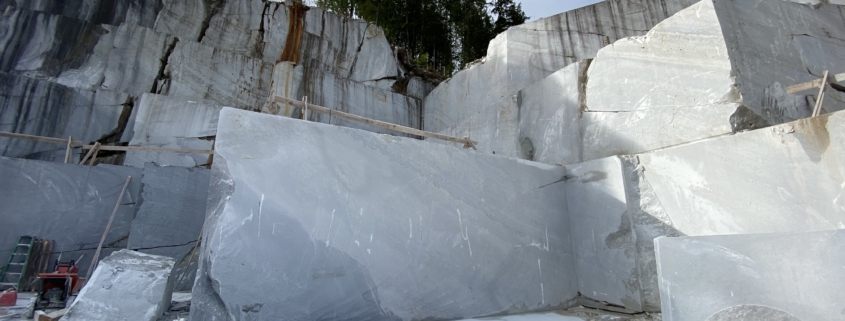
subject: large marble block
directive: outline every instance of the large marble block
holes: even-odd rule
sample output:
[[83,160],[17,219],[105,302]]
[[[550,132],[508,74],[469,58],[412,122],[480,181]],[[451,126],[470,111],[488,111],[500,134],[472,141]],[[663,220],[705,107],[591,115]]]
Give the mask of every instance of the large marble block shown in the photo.
[[475,153],[437,144],[275,116],[224,108],[220,117],[207,218],[197,279],[193,291],[191,320],[276,319],[281,315],[292,320],[335,318],[401,320],[446,319],[569,307],[578,290],[569,233],[563,168]]
[[[421,124],[421,104],[420,100],[386,90],[366,85],[362,83],[339,77],[332,73],[324,72],[288,62],[280,62],[274,68],[270,99],[277,96],[300,100],[307,96],[310,103],[367,118],[419,129]],[[308,119],[312,121],[332,124],[374,132],[404,136],[411,135],[394,132],[383,128],[342,119],[328,115],[309,111]],[[282,103],[269,103],[264,105],[262,112],[271,114],[299,118],[303,110]]]
[[485,58],[479,63],[457,73],[450,79],[440,84],[425,100],[425,129],[437,132],[459,123],[490,105],[540,80],[572,63],[594,57],[599,49],[625,37],[644,35],[651,28],[664,19],[696,2],[695,0],[644,0],[632,1],[612,0],[602,2],[510,28],[491,41]]
[[[219,111],[223,108],[207,102],[153,94],[144,94],[138,101],[133,112],[133,126],[126,131],[132,131],[131,136],[130,146],[161,148],[207,150],[212,149],[213,139],[216,133]],[[124,162],[125,166],[145,167],[145,163],[155,163],[161,165],[173,166],[192,167],[208,164],[210,155],[206,154],[163,153],[143,151],[127,151]]]
[[166,167],[159,167],[152,164],[147,164],[140,179],[142,184],[140,197],[136,205],[137,209],[131,226],[126,248],[149,254],[171,257],[178,264],[176,268],[178,282],[183,273],[187,275],[180,284],[174,284],[176,290],[189,290],[193,283],[196,266],[189,267],[187,256],[199,237],[205,217],[210,177],[210,171],[206,169],[191,169],[172,166]]
[[668,238],[655,239],[663,310],[663,320],[671,321],[686,320],[747,320],[751,321],[774,320],[841,320],[845,315],[845,293],[841,290],[845,281],[845,230],[799,233],[726,235]]
[[623,158],[629,213],[632,219],[638,256],[638,264],[644,302],[652,309],[658,305],[656,265],[652,240],[660,236],[685,236],[818,231],[845,228],[845,181],[843,163],[845,156],[845,112],[838,112],[758,130]]
[[84,275],[111,215],[127,176],[132,176],[104,243],[102,258],[116,249],[125,247],[139,197],[141,181],[141,169],[109,165],[87,166],[0,157],[0,205],[0,257],[9,257],[19,236],[28,235],[55,241],[51,263],[62,252],[62,261],[83,259],[79,274]]
[[619,158],[611,157],[578,164],[565,166],[567,172],[566,189],[572,241],[577,266],[579,291],[588,301],[583,301],[582,304],[609,310],[621,307],[634,312],[644,311],[640,294],[639,273],[636,263],[636,251],[631,218],[628,212],[625,186],[623,177],[623,166]]
[[159,84],[158,89],[155,93],[210,101],[222,105],[235,107],[248,110],[260,110],[268,95],[273,72],[273,65],[269,63],[233,52],[208,46],[192,41],[177,41],[169,57],[164,71],[170,78]]
[[172,284],[174,260],[169,257],[146,254],[125,249],[116,252],[101,261],[92,275],[61,319],[69,321],[110,320],[124,320],[155,321],[169,308],[172,295]]
[[742,102],[732,71],[732,66],[719,21],[711,0],[704,0],[681,11],[657,25],[644,36],[623,39],[599,51],[587,73],[586,104],[581,122],[584,161],[613,155],[634,154],[733,132],[730,119]]
[[[96,92],[66,87],[52,82],[8,74],[0,72],[0,131],[65,139],[71,136],[75,139],[88,143],[103,139],[120,130],[119,124],[120,118],[129,113],[129,96],[125,94],[104,90]],[[0,137],[0,156],[21,157],[45,160],[64,160],[66,146],[62,144],[40,142],[29,140]]]

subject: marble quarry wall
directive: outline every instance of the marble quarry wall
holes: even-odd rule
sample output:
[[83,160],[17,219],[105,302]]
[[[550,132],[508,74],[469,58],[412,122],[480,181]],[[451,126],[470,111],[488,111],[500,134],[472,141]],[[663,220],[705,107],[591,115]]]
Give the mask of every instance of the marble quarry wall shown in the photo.
[[[148,93],[160,95],[162,100],[199,102],[218,109],[225,106],[257,111],[262,109],[274,83],[274,66],[282,60],[292,60],[306,76],[305,84],[279,84],[275,86],[301,86],[303,93],[337,110],[361,111],[364,115],[416,128],[421,128],[421,100],[433,87],[415,78],[408,82],[407,96],[393,93],[390,87],[406,73],[379,27],[359,20],[345,18],[316,8],[289,7],[282,3],[258,0],[192,1],[153,0],[135,1],[100,1],[96,0],[60,1],[10,1],[0,1],[0,48],[0,87],[0,130],[33,135],[64,138],[71,136],[86,143],[127,144],[137,146],[196,149],[210,149],[214,132],[205,131],[202,137],[159,133],[154,142],[148,137],[133,137],[133,127],[139,112],[150,112]],[[2,138],[0,142],[3,156],[53,160],[62,160],[61,146]],[[133,152],[113,162],[139,167],[148,162],[189,167],[207,164],[202,155]],[[360,97],[354,103],[346,104],[347,97]],[[299,29],[289,32],[291,25],[301,25]],[[283,57],[284,50],[297,54]],[[167,103],[168,111],[177,103]],[[345,122],[333,122],[342,125],[353,125]],[[72,109],[65,105],[72,100]]]
[[[421,100],[345,78],[339,77],[331,73],[288,62],[280,62],[275,66],[269,100],[277,96],[300,100],[307,96],[309,103],[376,120],[413,128],[421,128]],[[382,128],[316,113],[311,111],[307,120],[366,130],[379,133],[394,133]],[[296,118],[302,118],[303,109],[282,103],[266,103],[261,112]],[[410,136],[407,134],[397,134],[401,136]]]
[[[567,166],[568,185],[575,185],[576,191],[568,190],[570,220],[574,236],[592,231],[573,242],[579,272],[586,269],[589,274],[579,274],[582,286],[591,280],[613,292],[603,292],[612,297],[595,296],[582,290],[583,295],[612,303],[614,294],[617,298],[634,297],[638,290],[646,311],[660,311],[660,297],[653,239],[657,237],[700,236],[715,235],[825,231],[845,228],[845,207],[843,203],[845,172],[842,160],[845,156],[844,140],[845,112],[829,114],[726,137],[709,139],[686,145],[638,155],[606,158]],[[592,274],[610,273],[601,278],[584,279]]]
[[[0,218],[0,257],[9,257],[20,235],[28,235],[55,241],[50,263],[61,255],[63,261],[82,259],[79,274],[84,275],[101,238],[127,176],[132,176],[104,243],[101,258],[119,249],[129,248],[148,253],[173,257],[179,264],[198,238],[205,215],[209,180],[209,170],[172,167],[160,168],[150,165],[143,169],[123,166],[104,165],[90,166],[0,157],[0,176],[3,182],[0,186]],[[182,289],[191,288],[189,283],[181,285]]]
[[[512,99],[522,89],[575,62],[595,57],[598,50],[622,38],[643,35],[658,23],[675,13],[697,2],[693,0],[642,0],[632,1],[610,0],[510,28],[491,41],[485,58],[442,83],[425,98],[425,130],[458,136],[471,133],[460,124],[473,118],[479,119],[474,126],[482,120],[491,120],[485,125],[496,127],[496,117],[492,116],[499,113],[508,113],[509,108],[505,102]],[[503,154],[506,148],[482,146],[482,150]],[[484,117],[478,114],[491,114]]]
[[[825,69],[835,74],[842,71],[834,64],[845,51],[842,42],[823,30],[838,30],[843,28],[840,6],[831,4],[806,5],[785,1],[770,1],[756,4],[740,1],[708,1],[697,3],[657,24],[645,35],[621,39],[597,51],[593,59],[569,66],[527,86],[510,99],[516,103],[495,103],[481,109],[457,107],[463,113],[443,132],[479,141],[479,151],[564,165],[615,155],[637,154],[746,130],[756,129],[808,117],[818,92],[811,90],[787,95],[785,87],[819,78]],[[425,101],[426,126],[443,118],[430,113],[440,112],[439,102],[429,104],[445,86],[434,91]],[[823,112],[842,110],[842,93],[832,89],[826,95]],[[494,77],[490,73],[473,76],[479,79]],[[461,101],[447,100],[455,106],[464,106]],[[769,27],[770,21],[778,21],[778,25]]]

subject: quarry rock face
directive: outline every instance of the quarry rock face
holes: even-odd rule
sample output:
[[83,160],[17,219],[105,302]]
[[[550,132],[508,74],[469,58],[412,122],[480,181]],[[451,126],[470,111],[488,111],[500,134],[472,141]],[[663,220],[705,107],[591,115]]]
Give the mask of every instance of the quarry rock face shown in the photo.
[[[62,138],[66,139],[72,135],[75,140],[92,141],[109,138],[116,132],[121,118],[129,113],[128,102],[130,102],[128,95],[107,90],[93,91],[71,88],[51,82],[4,73],[0,74],[0,131],[32,135]],[[0,155],[11,157],[23,157],[51,161],[64,161],[65,145],[0,137]],[[119,140],[118,136],[110,139]]]
[[[679,11],[662,22],[654,24],[650,31],[619,40],[582,58],[594,58],[586,69],[569,66],[532,84],[526,82],[519,91],[516,106],[489,100],[506,98],[480,93],[473,84],[498,77],[484,65],[495,63],[495,46],[504,46],[510,31],[491,43],[491,53],[485,62],[460,72],[436,89],[425,100],[425,129],[457,136],[468,136],[478,141],[480,151],[562,165],[577,163],[614,155],[636,154],[747,130],[751,130],[809,117],[817,91],[786,94],[785,87],[819,78],[825,69],[835,74],[842,71],[832,62],[845,52],[845,47],[823,30],[842,28],[837,5],[826,4],[810,6],[786,1],[773,1],[756,4],[740,1],[712,1],[706,0]],[[823,112],[842,110],[842,93],[833,90],[826,95]],[[531,64],[513,65],[509,59],[507,65],[531,70]],[[778,21],[775,27],[768,26],[771,21]],[[791,21],[808,21],[797,25]],[[774,44],[763,39],[774,38]],[[464,83],[454,81],[472,78]],[[510,129],[519,126],[519,132]]]
[[183,282],[174,285],[174,289],[180,291],[188,290],[192,287],[196,265],[190,265],[188,256],[200,234],[205,217],[210,175],[210,171],[206,169],[175,167],[177,166],[159,167],[148,163],[144,168],[143,176],[140,178],[142,185],[140,197],[136,204],[137,210],[132,221],[126,247],[144,253],[169,257],[174,259],[176,265],[174,282]]
[[172,292],[171,273],[173,269],[174,262],[173,258],[146,254],[129,250],[120,250],[102,260],[85,286],[71,305],[62,320],[78,321],[89,320],[132,320],[155,321],[169,307]]
[[[125,136],[131,137],[130,146],[157,148],[186,149],[197,150],[211,150],[213,143],[213,138],[216,134],[219,111],[223,108],[207,102],[153,94],[143,94],[136,104],[132,118],[128,121],[133,125],[127,128]],[[125,166],[144,167],[146,163],[155,163],[159,165],[190,167],[195,167],[208,164],[210,155],[206,154],[172,153],[140,151],[127,151],[124,162]]]
[[479,63],[457,73],[450,79],[440,84],[425,100],[425,128],[430,131],[459,136],[465,131],[458,124],[478,113],[497,113],[501,110],[490,107],[512,97],[520,90],[575,62],[595,57],[598,50],[622,38],[642,35],[662,20],[697,2],[690,0],[662,0],[618,1],[602,2],[511,28],[496,37],[489,45],[486,57]]
[[[288,62],[280,62],[274,67],[272,89],[261,112],[296,118],[301,118],[303,110],[284,103],[272,103],[272,99],[277,96],[298,100],[304,100],[306,96],[309,103],[376,120],[413,128],[421,128],[421,104],[420,100],[344,78],[338,77],[331,73],[314,70]],[[386,129],[310,111],[307,120],[381,133],[396,133]],[[398,134],[402,136],[409,136],[406,134]]]
[[194,288],[191,320],[275,319],[281,314],[291,319],[342,318],[406,320],[432,318],[456,318],[571,306],[578,290],[570,242],[563,168],[472,153],[442,145],[224,108],[219,123],[208,215],[198,277]]
[[842,272],[842,263],[845,259],[845,230],[798,233],[723,235],[668,238],[655,239],[663,310],[663,319],[668,321],[683,320],[829,320],[839,319],[845,306],[840,285],[845,282]]
[[[62,261],[77,260],[82,257],[84,262],[90,262],[114,208],[127,176],[132,176],[104,243],[103,258],[117,248],[125,247],[136,208],[135,202],[139,199],[141,170],[134,168],[108,165],[86,166],[0,157],[0,176],[3,182],[0,186],[0,215],[3,219],[0,225],[0,257],[9,257],[20,235],[30,235],[49,240],[56,240],[50,262],[54,261],[62,253]],[[79,264],[80,274],[85,275],[89,264]]]

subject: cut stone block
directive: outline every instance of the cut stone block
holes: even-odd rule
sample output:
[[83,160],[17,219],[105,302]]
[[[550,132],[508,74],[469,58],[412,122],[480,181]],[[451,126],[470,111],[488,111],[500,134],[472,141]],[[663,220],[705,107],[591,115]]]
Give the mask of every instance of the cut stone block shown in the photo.
[[570,219],[571,236],[578,274],[579,291],[587,300],[580,304],[608,310],[613,310],[621,307],[634,312],[643,311],[640,295],[639,272],[636,265],[636,251],[631,219],[627,211],[627,203],[625,187],[620,159],[614,157],[566,166],[567,178],[566,189]]
[[129,250],[120,250],[105,258],[100,262],[93,274],[71,305],[62,320],[67,321],[110,320],[127,320],[154,321],[169,308],[172,291],[171,273],[174,265],[174,260],[168,257],[146,254]]
[[649,0],[631,1],[614,0],[602,2],[543,19],[512,27],[491,41],[485,58],[479,63],[457,73],[450,79],[440,84],[425,100],[425,128],[430,131],[439,132],[457,124],[484,110],[489,106],[540,80],[572,63],[595,57],[599,49],[625,37],[644,35],[648,30],[667,17],[697,2],[693,0]]
[[232,52],[189,41],[178,41],[170,55],[164,72],[171,77],[159,84],[156,93],[204,100],[227,106],[231,106],[248,110],[260,110],[268,95],[273,71],[273,64],[269,63]]
[[[152,94],[144,94],[138,101],[133,112],[134,126],[126,131],[132,131],[130,146],[179,149],[187,149],[210,150],[213,144],[213,138],[216,134],[219,111],[223,108],[206,102]],[[125,158],[124,165],[136,167],[144,167],[145,163],[152,162],[160,165],[194,167],[209,163],[209,154],[162,153],[139,151],[128,151]]]
[[459,321],[582,321],[586,319],[578,317],[566,316],[555,313],[538,313],[536,314],[512,315],[505,316],[485,318],[469,319],[464,319]]
[[[71,136],[75,139],[88,143],[107,138],[118,131],[121,117],[129,112],[129,95],[103,90],[96,92],[71,88],[50,82],[26,77],[0,73],[0,131],[65,139]],[[22,157],[52,161],[56,160],[63,161],[67,145],[0,137],[0,155],[11,157]]]
[[143,177],[140,178],[142,185],[140,197],[136,205],[137,209],[129,234],[127,248],[150,254],[172,257],[178,265],[176,271],[176,282],[185,272],[192,277],[186,275],[180,284],[175,284],[175,290],[189,290],[193,284],[196,265],[192,270],[187,266],[189,260],[187,256],[198,238],[205,218],[210,172],[205,169],[192,169],[177,167],[159,167],[148,163],[144,168]]
[[644,300],[652,310],[658,304],[656,265],[652,240],[660,236],[687,236],[815,231],[845,228],[845,161],[845,112],[837,112],[759,130],[699,142],[631,157],[625,157],[625,175],[629,209],[636,237],[640,278]]
[[845,293],[841,290],[845,281],[845,230],[802,233],[732,235],[662,238],[655,239],[664,321],[689,320],[747,320],[751,321],[774,320],[837,320],[842,318],[845,307]]
[[572,64],[527,87],[519,92],[519,115],[518,119],[519,133],[519,142],[523,152],[518,157],[544,163],[564,165],[578,163],[582,161],[581,150],[581,136],[579,123],[584,87],[586,80],[586,71],[591,61],[587,60]]
[[[141,170],[129,167],[107,165],[87,166],[0,157],[0,176],[3,182],[0,186],[0,215],[3,222],[0,226],[0,257],[9,257],[20,235],[31,235],[42,239],[55,240],[51,263],[62,253],[62,261],[75,260],[84,257],[83,263],[91,260],[116,203],[127,176],[132,176],[104,243],[103,256],[107,255],[116,248],[125,248],[126,240],[130,233],[130,225],[134,217],[141,183]],[[81,275],[86,275],[88,263],[79,265]]]
[[[291,319],[341,318],[406,320],[421,319],[453,319],[572,306],[578,290],[570,241],[563,168],[464,151],[452,147],[346,128],[224,108],[220,117],[207,220],[197,280],[193,290],[191,320],[276,319],[281,315]],[[267,288],[268,279],[277,285]]]
[[[413,128],[420,128],[421,104],[419,100],[403,95],[374,87],[368,86],[362,83],[338,77],[331,73],[325,73],[318,70],[309,70],[305,67],[287,62],[280,62],[275,66],[270,98],[277,96],[300,100],[306,95],[310,103],[367,118]],[[400,136],[411,136],[382,128],[342,119],[328,115],[309,111],[308,119],[315,122],[327,123],[379,133],[392,134]],[[297,118],[301,117],[302,110],[287,104],[265,104],[263,112],[271,114]]]

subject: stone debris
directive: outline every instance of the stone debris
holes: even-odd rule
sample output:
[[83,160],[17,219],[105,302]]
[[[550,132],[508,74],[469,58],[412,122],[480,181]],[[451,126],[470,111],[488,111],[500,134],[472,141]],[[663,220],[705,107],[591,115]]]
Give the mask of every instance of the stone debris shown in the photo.
[[169,308],[172,291],[172,271],[175,263],[172,258],[146,254],[129,250],[120,250],[103,259],[99,264],[91,277],[76,299],[70,306],[62,320],[67,321],[108,320],[125,320],[156,321],[159,316]]
[[795,233],[724,235],[666,238],[659,238],[655,240],[664,321],[687,320],[832,320],[841,319],[845,303],[843,264],[845,260],[845,230]]

